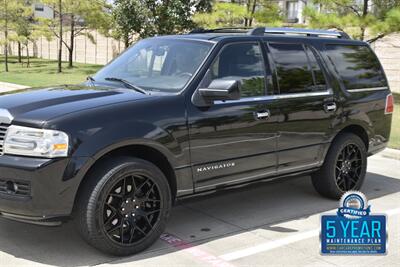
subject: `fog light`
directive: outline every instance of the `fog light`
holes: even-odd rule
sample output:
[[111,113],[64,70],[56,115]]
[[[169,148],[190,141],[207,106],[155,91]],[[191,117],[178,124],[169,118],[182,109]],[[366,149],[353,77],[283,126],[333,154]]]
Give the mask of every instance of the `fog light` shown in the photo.
[[11,181],[7,181],[6,184],[6,189],[7,193],[11,194],[15,194],[18,190],[18,185],[15,183]]

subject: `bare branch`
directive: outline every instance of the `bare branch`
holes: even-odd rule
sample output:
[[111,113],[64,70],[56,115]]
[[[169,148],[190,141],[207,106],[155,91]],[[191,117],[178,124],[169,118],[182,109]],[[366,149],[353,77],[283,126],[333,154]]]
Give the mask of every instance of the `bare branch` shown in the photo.
[[88,29],[85,27],[80,28],[78,31],[77,29],[74,35],[75,37],[79,35],[82,31]]
[[379,35],[366,41],[367,42],[371,44],[372,43],[373,43],[378,40],[386,36],[386,34],[379,34]]
[[361,17],[363,15],[361,15],[359,10],[355,7],[350,5],[345,5],[340,3],[336,1],[333,1],[333,3],[344,8],[346,8],[352,10],[357,16]]
[[69,45],[66,43],[64,39],[62,41],[63,43],[67,48],[69,51],[71,49]]

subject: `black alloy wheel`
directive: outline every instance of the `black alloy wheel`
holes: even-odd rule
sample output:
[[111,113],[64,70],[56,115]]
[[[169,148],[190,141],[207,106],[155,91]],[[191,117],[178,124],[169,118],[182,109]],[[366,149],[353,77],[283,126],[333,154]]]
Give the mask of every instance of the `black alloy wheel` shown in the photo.
[[335,199],[339,199],[346,191],[353,190],[360,190],[365,178],[367,163],[367,147],[365,142],[358,136],[352,133],[345,132],[338,135],[331,143],[323,164],[318,171],[314,172],[311,176],[313,185],[317,192],[326,197]]
[[139,242],[148,235],[159,220],[161,208],[160,190],[153,180],[145,174],[132,173],[127,175],[116,181],[105,200],[103,206],[103,224],[104,230],[112,240],[120,244],[131,244]]
[[344,147],[338,156],[336,163],[335,176],[336,174],[336,183],[339,188],[343,191],[348,191],[354,189],[360,179],[361,174],[362,170],[362,157],[360,148],[355,144],[349,144]]
[[118,256],[125,256],[134,254],[144,250],[153,244],[165,230],[172,205],[172,193],[167,179],[162,171],[152,163],[138,158],[121,157],[117,158],[110,158],[97,165],[96,169],[85,178],[85,183],[80,190],[74,214],[76,225],[83,238],[92,246],[106,253]]

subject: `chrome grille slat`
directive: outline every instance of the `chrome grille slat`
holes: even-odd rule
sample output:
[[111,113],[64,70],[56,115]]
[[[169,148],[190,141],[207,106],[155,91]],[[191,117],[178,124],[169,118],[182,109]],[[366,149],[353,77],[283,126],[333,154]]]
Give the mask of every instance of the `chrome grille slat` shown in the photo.
[[4,154],[3,149],[5,136],[8,128],[10,125],[2,123],[0,125],[0,156]]

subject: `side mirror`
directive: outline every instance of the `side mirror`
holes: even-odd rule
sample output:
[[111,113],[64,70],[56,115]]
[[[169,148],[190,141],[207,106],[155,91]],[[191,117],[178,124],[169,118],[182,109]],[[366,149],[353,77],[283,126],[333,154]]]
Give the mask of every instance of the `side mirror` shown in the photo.
[[210,102],[218,100],[222,101],[225,100],[236,100],[240,99],[240,85],[241,85],[240,81],[234,80],[214,79],[207,88],[201,88],[198,90],[200,95],[208,102]]

